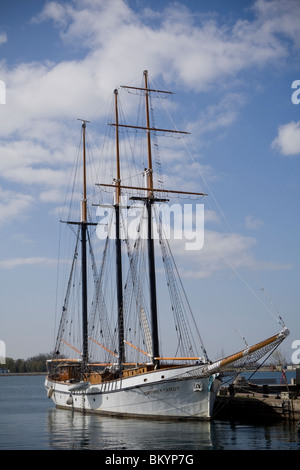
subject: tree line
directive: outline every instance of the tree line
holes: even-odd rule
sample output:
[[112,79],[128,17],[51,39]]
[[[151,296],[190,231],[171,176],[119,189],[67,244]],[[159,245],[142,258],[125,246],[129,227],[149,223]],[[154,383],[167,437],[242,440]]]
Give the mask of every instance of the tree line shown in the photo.
[[15,360],[11,358],[7,357],[4,365],[0,365],[0,369],[7,370],[11,373],[41,373],[47,371],[46,364],[47,359],[51,359],[53,354],[39,354],[39,355],[26,359],[19,359]]

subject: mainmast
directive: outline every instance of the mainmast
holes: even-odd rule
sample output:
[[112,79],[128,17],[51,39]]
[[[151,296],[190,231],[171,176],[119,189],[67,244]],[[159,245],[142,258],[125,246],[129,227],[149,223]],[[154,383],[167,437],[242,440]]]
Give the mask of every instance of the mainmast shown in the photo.
[[[173,193],[192,194],[204,196],[204,193],[193,193],[182,191],[171,191],[158,189],[153,187],[153,174],[151,144],[151,131],[155,131],[183,134],[188,134],[188,132],[180,131],[176,130],[162,129],[151,127],[149,107],[149,96],[151,92],[173,94],[168,91],[150,89],[148,85],[148,71],[144,70],[144,87],[140,87],[123,86],[120,88],[127,88],[136,90],[140,90],[145,93],[146,121],[146,127],[123,124],[118,123],[117,90],[115,90],[115,114],[116,122],[109,124],[116,127],[117,167],[117,177],[113,185],[109,184],[98,184],[101,186],[113,186],[115,190],[116,235],[117,284],[118,310],[119,314],[118,318],[119,338],[119,363],[123,362],[125,357],[124,348],[123,304],[122,291],[121,247],[120,242],[120,194],[121,188],[127,188],[141,190],[146,190],[146,196],[142,197],[131,197],[131,199],[143,201],[146,207],[147,213],[147,242],[148,262],[149,278],[151,323],[152,329],[151,333],[152,339],[152,360],[154,365],[158,367],[160,358],[159,349],[157,303],[156,281],[155,268],[155,258],[153,228],[152,215],[152,207],[155,202],[164,202],[168,199],[161,199],[154,196],[156,191]],[[118,132],[120,127],[139,129],[147,131],[147,143],[148,167],[145,171],[147,180],[146,184],[146,188],[142,188],[122,185],[120,175],[119,148],[119,139]]]
[[160,356],[159,351],[158,323],[157,316],[157,298],[156,285],[155,262],[154,242],[152,216],[152,206],[154,202],[153,189],[153,170],[152,166],[151,141],[149,107],[148,75],[146,70],[144,71],[145,89],[146,118],[147,134],[148,164],[148,169],[146,170],[148,195],[145,199],[147,214],[147,238],[148,260],[150,299],[151,325],[152,329],[152,341],[153,361],[156,366],[158,366],[158,360],[153,358],[157,358]]
[[116,235],[115,241],[116,245],[116,274],[117,294],[118,316],[118,328],[119,370],[120,371],[125,360],[124,335],[124,326],[123,303],[123,293],[122,270],[121,242],[120,229],[120,198],[121,192],[120,185],[121,181],[120,170],[119,145],[118,113],[118,104],[117,99],[119,90],[115,89],[115,108],[116,130],[116,144],[117,176],[115,182],[116,186],[115,195],[115,201],[114,205],[115,209]]
[[82,281],[82,351],[83,373],[86,370],[88,361],[88,336],[87,325],[88,321],[87,316],[87,258],[86,252],[87,238],[87,210],[86,187],[86,153],[85,136],[86,122],[90,121],[82,120],[83,148],[83,198],[81,202],[81,259]]
[[153,174],[152,161],[151,142],[150,123],[149,102],[148,79],[148,71],[146,70],[144,71],[145,89],[145,101],[146,117],[147,139],[148,162],[147,177],[148,198],[149,197],[153,198],[153,191],[152,193],[153,185]]

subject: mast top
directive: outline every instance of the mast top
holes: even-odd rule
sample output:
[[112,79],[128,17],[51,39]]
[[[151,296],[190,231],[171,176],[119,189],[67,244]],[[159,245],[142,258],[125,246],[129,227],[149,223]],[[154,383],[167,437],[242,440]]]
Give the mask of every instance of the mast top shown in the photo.
[[82,127],[86,127],[86,123],[90,123],[90,121],[83,119],[77,118],[77,120],[81,121],[83,123],[82,126]]
[[[129,189],[144,190],[148,191],[148,198],[155,200],[153,192],[157,191],[161,192],[187,194],[201,196],[207,196],[207,193],[186,191],[164,190],[154,188],[153,183],[152,153],[151,150],[151,131],[157,132],[181,134],[190,134],[190,132],[172,129],[164,129],[150,126],[149,97],[149,92],[174,94],[173,92],[148,88],[148,70],[144,70],[143,72],[145,87],[121,86],[119,87],[121,88],[145,91],[146,117],[146,125],[142,126],[123,124],[119,124],[117,100],[118,92],[118,88],[114,88],[115,100],[115,111],[116,123],[109,123],[107,124],[116,128],[117,165],[117,177],[113,185],[107,184],[96,183],[96,185],[103,186],[111,186],[116,188],[117,202],[119,201],[121,190],[121,188]],[[118,134],[119,128],[123,128],[140,129],[147,132],[148,167],[146,172],[147,178],[147,184],[146,188],[135,187],[131,186],[125,186],[121,184],[119,148],[119,138]]]
[[85,137],[85,133],[86,123],[89,123],[90,121],[78,118],[77,120],[82,121],[83,137],[83,198],[81,202],[81,222],[86,224],[87,220],[87,206],[86,185],[86,150]]
[[148,88],[147,80],[148,78],[148,71],[146,70],[144,70],[143,74],[145,78],[145,87],[141,87],[125,86],[120,86],[120,88],[132,89],[144,91],[148,92],[152,92],[170,94],[174,94],[173,92],[161,90],[156,89],[152,89]]

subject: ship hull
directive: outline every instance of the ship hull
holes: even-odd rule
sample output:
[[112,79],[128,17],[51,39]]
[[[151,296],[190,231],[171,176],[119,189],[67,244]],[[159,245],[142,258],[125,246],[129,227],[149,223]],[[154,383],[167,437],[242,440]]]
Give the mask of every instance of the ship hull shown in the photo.
[[215,376],[205,377],[200,376],[199,367],[185,367],[159,370],[133,377],[89,385],[83,384],[81,391],[79,386],[75,391],[70,383],[53,381],[47,376],[45,384],[48,394],[58,408],[84,412],[122,416],[128,416],[156,418],[198,419],[209,420],[212,416],[214,403],[220,382]]

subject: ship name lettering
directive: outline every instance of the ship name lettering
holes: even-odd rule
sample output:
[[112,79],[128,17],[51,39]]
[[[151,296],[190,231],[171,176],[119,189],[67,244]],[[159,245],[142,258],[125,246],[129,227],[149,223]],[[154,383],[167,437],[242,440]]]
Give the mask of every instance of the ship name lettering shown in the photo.
[[169,387],[165,388],[152,390],[145,392],[144,391],[145,395],[147,395],[159,393],[167,392],[171,392],[179,390],[179,386],[172,386],[174,387]]
[[165,392],[169,392],[179,390],[179,386],[174,386],[172,387],[164,388],[163,391]]

